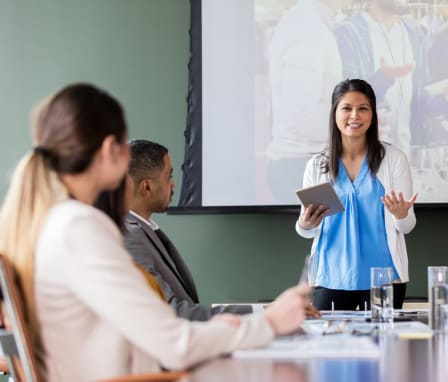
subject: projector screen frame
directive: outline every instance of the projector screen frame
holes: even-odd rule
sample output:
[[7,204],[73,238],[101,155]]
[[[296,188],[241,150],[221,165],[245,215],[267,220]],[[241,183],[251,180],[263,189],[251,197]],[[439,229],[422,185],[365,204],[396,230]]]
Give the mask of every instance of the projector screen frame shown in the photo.
[[188,83],[186,128],[184,133],[185,143],[184,161],[182,165],[182,176],[181,187],[178,205],[168,208],[168,214],[184,215],[193,214],[229,214],[262,213],[292,213],[297,214],[300,210],[300,205],[228,206],[202,206],[202,0],[190,0],[191,9],[190,14],[190,57],[188,67]]
[[[202,128],[202,10],[202,0],[190,0],[190,57],[188,67],[188,84],[186,128],[184,133],[185,139],[185,145],[184,160],[182,166],[182,179],[178,205],[168,208],[168,214],[178,215],[201,214],[250,214],[279,213],[298,214],[300,210],[300,205],[252,205],[202,206],[202,145],[203,141]],[[417,211],[437,208],[447,209],[448,203],[438,202],[421,203],[417,201],[414,207]]]

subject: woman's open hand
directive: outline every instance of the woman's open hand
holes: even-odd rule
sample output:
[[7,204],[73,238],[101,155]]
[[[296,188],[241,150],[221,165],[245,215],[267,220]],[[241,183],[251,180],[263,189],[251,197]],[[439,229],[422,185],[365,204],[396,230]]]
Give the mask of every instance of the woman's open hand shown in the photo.
[[408,211],[414,204],[417,197],[417,192],[408,200],[404,200],[402,192],[398,192],[398,197],[393,190],[380,199],[381,200],[389,212],[393,215],[398,219],[403,219],[408,216]]

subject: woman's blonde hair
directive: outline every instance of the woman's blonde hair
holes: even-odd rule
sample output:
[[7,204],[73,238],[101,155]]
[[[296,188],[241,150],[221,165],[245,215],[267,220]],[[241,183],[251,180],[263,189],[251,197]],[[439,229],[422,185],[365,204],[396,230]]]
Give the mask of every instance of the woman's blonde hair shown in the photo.
[[18,282],[25,304],[25,312],[32,342],[37,354],[42,354],[43,348],[39,336],[38,321],[36,315],[36,311],[34,295],[34,252],[40,228],[48,210],[54,203],[67,197],[67,193],[55,171],[48,171],[43,157],[38,153],[31,153],[24,156],[17,166],[3,204],[0,214],[0,252],[6,256],[12,264],[18,278]]
[[36,110],[32,123],[32,135],[36,145],[32,152],[25,155],[18,164],[14,172],[0,212],[0,252],[7,257],[13,266],[17,276],[20,289],[24,298],[26,318],[30,333],[33,347],[37,355],[42,355],[44,350],[39,333],[39,322],[37,318],[34,286],[35,260],[35,250],[41,227],[50,208],[56,203],[68,197],[68,192],[60,180],[59,174],[79,174],[88,168],[97,150],[106,136],[112,134],[116,136],[118,141],[123,141],[126,133],[126,126],[121,105],[107,93],[90,84],[77,84],[66,87],[52,97],[44,101]]

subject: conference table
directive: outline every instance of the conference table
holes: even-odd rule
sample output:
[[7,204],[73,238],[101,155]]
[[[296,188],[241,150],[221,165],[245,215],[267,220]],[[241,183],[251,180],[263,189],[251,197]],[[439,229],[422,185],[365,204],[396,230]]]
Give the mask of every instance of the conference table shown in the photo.
[[[370,357],[357,357],[356,352],[356,343],[353,348],[352,356],[336,356],[296,357],[287,357],[283,359],[275,356],[271,358],[264,356],[257,357],[256,352],[250,357],[237,358],[232,356],[224,357],[205,363],[194,368],[182,382],[204,382],[208,381],[219,382],[351,382],[359,381],[366,382],[448,382],[448,334],[418,335],[413,338],[404,338],[393,332],[381,332],[368,338],[376,345],[378,355]],[[324,347],[326,342],[321,342]]]

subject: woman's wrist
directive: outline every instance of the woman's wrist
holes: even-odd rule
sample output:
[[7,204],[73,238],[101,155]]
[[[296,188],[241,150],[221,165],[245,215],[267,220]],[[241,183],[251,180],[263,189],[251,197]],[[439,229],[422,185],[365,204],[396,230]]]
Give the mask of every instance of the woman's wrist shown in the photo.
[[301,228],[305,230],[309,230],[313,228],[315,228],[310,224],[305,222],[302,218],[303,217],[299,217],[298,222],[298,223],[300,227]]
[[394,214],[394,217],[398,220],[402,220],[406,218],[407,218],[408,214],[408,211],[404,212],[401,212]]

